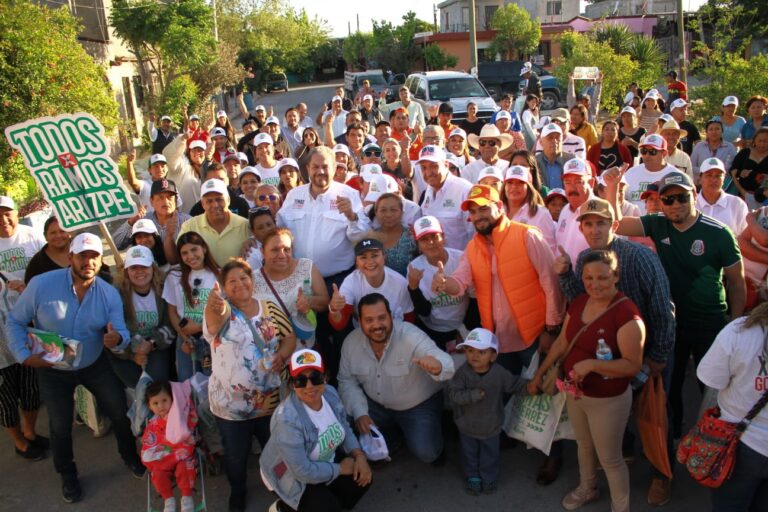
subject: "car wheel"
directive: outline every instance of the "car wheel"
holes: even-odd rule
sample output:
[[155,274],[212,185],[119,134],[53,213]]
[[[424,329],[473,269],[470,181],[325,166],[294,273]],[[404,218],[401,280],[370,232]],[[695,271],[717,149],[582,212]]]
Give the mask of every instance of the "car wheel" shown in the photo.
[[556,109],[559,103],[559,99],[557,95],[552,92],[546,91],[543,93],[543,97],[541,105],[541,110],[551,110]]

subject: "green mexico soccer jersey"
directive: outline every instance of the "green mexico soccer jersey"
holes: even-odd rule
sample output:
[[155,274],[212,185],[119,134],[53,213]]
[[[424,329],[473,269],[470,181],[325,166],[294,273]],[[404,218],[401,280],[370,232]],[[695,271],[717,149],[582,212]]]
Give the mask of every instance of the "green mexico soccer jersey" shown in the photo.
[[727,309],[726,295],[722,277],[722,270],[739,262],[741,255],[733,233],[726,226],[711,218],[697,212],[698,216],[696,222],[685,231],[678,231],[670,221],[661,215],[642,215],[641,220],[645,234],[655,242],[658,255],[667,273],[676,310],[677,325],[701,328],[719,328],[725,325]]

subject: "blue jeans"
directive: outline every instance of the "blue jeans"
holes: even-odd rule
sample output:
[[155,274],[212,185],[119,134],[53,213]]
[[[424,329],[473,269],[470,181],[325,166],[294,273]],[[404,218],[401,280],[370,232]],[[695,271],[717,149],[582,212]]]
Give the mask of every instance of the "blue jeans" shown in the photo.
[[224,466],[233,496],[245,496],[247,479],[247,464],[253,437],[257,438],[262,447],[266,446],[270,433],[270,415],[247,420],[234,421],[215,417],[221,435],[224,447]]
[[388,409],[368,398],[368,414],[376,426],[380,428],[391,451],[400,444],[400,432],[409,450],[420,460],[427,463],[433,462],[441,455],[443,448],[443,441],[441,421],[443,406],[443,393],[439,391],[421,403],[407,410],[399,411]]
[[110,418],[120,454],[125,463],[131,465],[140,464],[135,442],[127,415],[126,395],[122,384],[113,371],[106,355],[104,351],[92,365],[76,371],[65,371],[48,368],[37,370],[41,397],[48,409],[50,429],[50,439],[55,469],[58,473],[69,476],[76,475],[72,442],[72,430],[74,403],[74,390],[77,385],[82,385],[94,395],[100,411]]
[[463,470],[466,478],[475,477],[480,477],[484,485],[497,481],[500,457],[500,440],[499,435],[484,439],[477,438],[460,433],[460,440]]
[[736,452],[736,462],[734,470],[729,479],[724,482],[722,486],[711,490],[713,512],[768,512],[768,458],[753,450],[742,442],[740,442]]

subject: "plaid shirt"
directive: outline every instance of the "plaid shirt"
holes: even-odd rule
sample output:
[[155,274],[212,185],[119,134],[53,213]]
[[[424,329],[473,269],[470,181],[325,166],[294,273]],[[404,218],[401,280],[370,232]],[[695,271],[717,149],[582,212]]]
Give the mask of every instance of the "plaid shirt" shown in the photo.
[[[668,278],[657,255],[642,245],[619,238],[614,238],[607,248],[616,254],[619,264],[619,277],[618,289],[633,301],[639,309],[647,329],[645,352],[648,357],[657,362],[666,362],[674,346],[675,332],[674,306],[671,296]],[[583,283],[577,276],[581,275],[584,259],[588,253],[589,249],[581,252],[578,258],[575,271],[571,269],[566,273],[559,276],[560,287],[569,302],[585,291]]]

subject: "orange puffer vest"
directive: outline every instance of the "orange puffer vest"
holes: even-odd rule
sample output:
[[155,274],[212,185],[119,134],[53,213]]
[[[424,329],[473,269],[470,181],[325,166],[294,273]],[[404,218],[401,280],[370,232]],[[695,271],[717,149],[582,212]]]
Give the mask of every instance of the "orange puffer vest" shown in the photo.
[[[526,247],[526,233],[532,227],[503,218],[494,230],[492,236],[494,251],[496,256],[498,277],[513,314],[516,325],[523,341],[529,347],[545,327],[546,301],[545,294],[539,282],[539,276],[529,259]],[[481,234],[476,234],[467,246],[466,251],[472,271],[472,275],[477,297],[482,326],[494,333],[495,327],[492,304],[492,264],[486,239]]]

